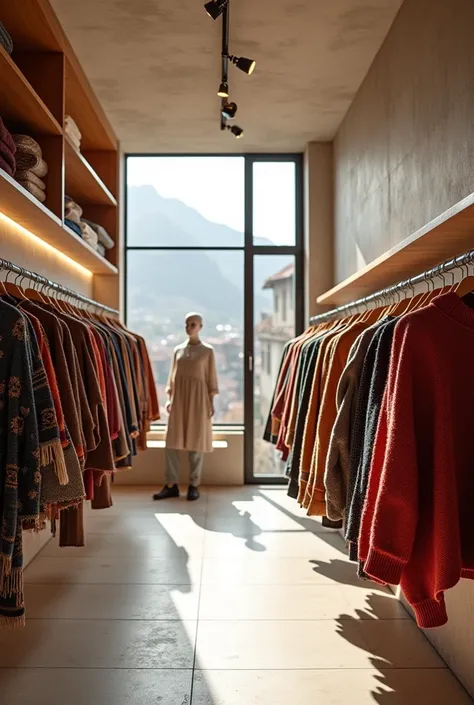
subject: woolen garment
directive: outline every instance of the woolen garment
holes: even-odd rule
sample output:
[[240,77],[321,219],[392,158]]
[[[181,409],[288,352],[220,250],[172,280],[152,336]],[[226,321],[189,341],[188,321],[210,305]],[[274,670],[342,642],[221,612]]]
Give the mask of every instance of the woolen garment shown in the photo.
[[10,177],[14,177],[14,170],[4,159],[0,153],[0,169],[7,173]]
[[0,485],[1,522],[0,527],[0,623],[24,624],[22,526],[39,530],[40,526],[40,488],[41,484],[39,435],[33,384],[33,363],[28,321],[17,309],[4,301],[0,301],[0,325],[2,332],[0,343],[0,448],[0,470],[4,481]]
[[447,620],[444,591],[456,585],[462,577],[474,580],[474,535],[472,517],[474,502],[474,480],[472,455],[472,430],[474,426],[474,311],[453,292],[438,297],[429,305],[404,316],[395,327],[389,373],[378,425],[360,537],[360,553],[368,575],[389,584],[400,584],[421,628],[431,628],[443,625]]
[[272,411],[275,403],[277,392],[277,387],[282,374],[286,359],[290,349],[292,341],[288,341],[284,346],[280,363],[277,379],[274,390],[266,423],[263,436],[264,440],[275,445],[278,436],[272,432]]
[[46,194],[44,189],[38,187],[33,181],[29,180],[21,180],[17,179],[18,183],[24,188],[33,196],[43,204],[46,200]]
[[0,139],[0,157],[2,160],[2,162],[6,164],[8,168],[8,174],[13,175],[9,172],[15,172],[16,168],[16,160],[13,152],[11,152],[7,145],[2,141]]
[[2,143],[7,149],[9,153],[14,156],[16,152],[16,145],[14,140],[10,132],[6,128],[1,117],[0,118],[0,144]]
[[114,241],[104,227],[85,218],[82,218],[82,221],[90,226],[96,233],[98,237],[98,242],[106,249],[112,249],[115,245]]
[[203,343],[193,345],[187,341],[175,348],[167,390],[171,403],[166,439],[166,447],[177,450],[194,451],[204,453],[212,453],[212,405],[213,397],[218,394],[218,386],[214,351],[211,346]]
[[359,381],[361,372],[368,347],[381,322],[377,322],[362,333],[356,340],[350,350],[347,363],[339,381],[336,398],[337,416],[332,429],[325,469],[324,482],[326,493],[326,502],[327,516],[334,521],[342,520],[345,515],[347,496],[350,461],[351,432],[353,425],[357,401]]
[[311,385],[311,390],[308,407],[307,406],[300,460],[298,503],[303,506],[310,476],[313,453],[315,447],[316,435],[320,406],[321,384],[321,378],[326,350],[335,334],[334,330],[325,331],[320,341],[313,378]]
[[[345,530],[345,537],[349,547],[349,556],[351,560],[358,561],[358,542],[362,512],[367,491],[373,450],[380,410],[387,380],[392,347],[393,333],[398,319],[393,318],[383,322],[375,333],[367,351],[362,369],[353,427],[350,460]],[[363,569],[361,568],[359,577],[364,577]]]
[[80,226],[81,230],[82,237],[92,248],[96,249],[98,242],[98,237],[96,232],[85,222],[81,220]]
[[321,409],[319,415],[311,471],[306,495],[311,498],[307,502],[308,516],[326,516],[326,502],[324,482],[324,475],[332,428],[337,417],[336,397],[339,380],[346,364],[350,349],[357,338],[368,326],[365,322],[356,322],[348,326],[334,337],[331,342],[331,346],[327,351],[326,358],[328,366],[327,374],[321,378],[323,389],[321,396]]
[[40,190],[45,191],[46,187],[45,183],[31,170],[18,170],[17,168],[15,175],[16,180],[21,183],[25,181],[30,182],[39,188]]
[[288,488],[288,495],[295,499],[298,498],[299,491],[300,469],[306,420],[309,405],[315,376],[315,372],[320,346],[323,336],[318,336],[311,341],[305,350],[304,370],[302,370],[304,377],[302,384],[297,416],[295,432],[295,437],[290,460],[290,480]]
[[4,48],[9,55],[11,55],[13,51],[13,41],[10,35],[3,24],[0,21],[0,43]]
[[65,218],[65,224],[79,236],[82,237],[82,231],[80,225],[79,225],[74,221],[68,218]]

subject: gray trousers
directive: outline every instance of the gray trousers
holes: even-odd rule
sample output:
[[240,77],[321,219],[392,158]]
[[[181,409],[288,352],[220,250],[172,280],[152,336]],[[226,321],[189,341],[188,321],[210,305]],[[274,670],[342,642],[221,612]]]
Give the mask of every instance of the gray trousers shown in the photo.
[[[166,448],[165,450],[166,466],[166,483],[169,487],[179,483],[180,459],[180,451],[174,449]],[[189,450],[188,455],[190,467],[189,484],[194,487],[198,487],[200,485],[203,466],[204,457],[203,453]]]

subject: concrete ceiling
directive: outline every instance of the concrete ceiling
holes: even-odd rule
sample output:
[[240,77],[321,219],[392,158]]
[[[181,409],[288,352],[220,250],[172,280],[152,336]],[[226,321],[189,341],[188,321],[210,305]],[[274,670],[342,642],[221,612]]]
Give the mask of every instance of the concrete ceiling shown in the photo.
[[203,0],[51,0],[94,88],[109,116],[126,152],[178,153],[251,151],[262,152],[301,152],[308,141],[332,139],[380,46],[401,4],[398,0],[231,0],[231,53],[257,59],[257,69],[250,78],[232,66],[230,77],[231,97],[240,106],[235,122],[245,129],[244,140],[219,131],[219,100],[216,95],[220,77],[221,20],[213,22],[203,10]]

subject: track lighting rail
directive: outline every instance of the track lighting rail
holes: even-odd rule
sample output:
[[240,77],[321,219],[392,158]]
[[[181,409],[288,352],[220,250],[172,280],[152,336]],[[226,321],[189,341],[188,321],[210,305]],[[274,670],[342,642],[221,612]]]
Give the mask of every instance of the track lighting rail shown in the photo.
[[237,103],[229,101],[229,80],[228,76],[229,68],[229,63],[235,66],[240,70],[250,76],[255,70],[256,64],[255,60],[244,57],[238,57],[229,53],[230,22],[230,0],[211,0],[204,5],[207,14],[215,21],[222,16],[222,39],[221,60],[222,64],[221,81],[217,95],[221,98],[220,121],[220,129],[223,131],[228,130],[238,139],[242,138],[244,133],[243,129],[236,125],[229,125],[228,122],[234,118],[238,109]]

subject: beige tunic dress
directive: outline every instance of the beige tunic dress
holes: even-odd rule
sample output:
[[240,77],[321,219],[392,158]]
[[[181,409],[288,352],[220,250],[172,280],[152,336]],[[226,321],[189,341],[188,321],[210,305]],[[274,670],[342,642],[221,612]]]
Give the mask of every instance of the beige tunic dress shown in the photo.
[[214,351],[212,347],[204,343],[193,345],[186,342],[175,348],[173,360],[168,383],[167,392],[170,396],[171,406],[166,438],[166,448],[207,453],[212,452],[212,402],[213,396],[218,394],[218,387]]

